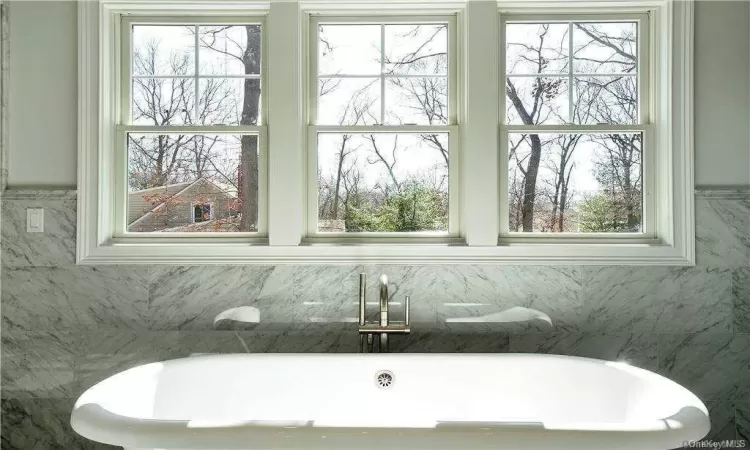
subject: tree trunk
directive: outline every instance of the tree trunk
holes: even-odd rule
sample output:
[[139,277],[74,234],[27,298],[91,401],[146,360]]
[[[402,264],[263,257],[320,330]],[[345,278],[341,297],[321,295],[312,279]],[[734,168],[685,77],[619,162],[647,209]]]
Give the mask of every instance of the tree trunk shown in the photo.
[[536,181],[541,157],[542,145],[539,136],[535,134],[530,134],[531,147],[531,151],[524,181],[524,189],[522,209],[522,228],[524,232],[532,232],[534,220],[534,209],[536,193]]
[[[522,210],[522,228],[523,232],[533,232],[534,208],[536,193],[536,183],[539,166],[541,158],[542,145],[539,136],[535,134],[530,135],[531,145],[531,151],[524,181],[524,188]],[[515,88],[511,82],[507,79],[506,92],[514,107],[522,121],[526,125],[534,125],[533,115],[527,112]],[[536,95],[540,96],[543,90],[540,88]]]
[[[259,175],[258,136],[244,135],[241,138],[241,152],[238,179],[241,218],[239,231],[258,231],[258,179]],[[247,78],[244,82],[244,98],[240,125],[254,125],[258,123],[260,95],[261,91],[260,80]],[[243,59],[246,74],[259,74],[261,66],[261,27],[256,25],[246,25],[247,46]]]
[[334,189],[333,208],[332,206],[331,218],[334,220],[338,219],[339,198],[341,181],[344,162],[346,155],[345,151],[346,145],[349,136],[345,135],[342,138],[342,142],[339,153],[339,158],[337,170],[336,180]]
[[558,226],[560,232],[564,232],[564,223],[565,213],[567,206],[567,200],[569,187],[570,175],[572,170],[572,166],[566,178],[564,170],[562,173],[563,181],[560,194],[559,209],[559,217]]
[[164,136],[160,135],[158,137],[158,151],[156,161],[156,172],[155,176],[148,187],[155,187],[162,186],[166,184],[164,174],[164,157],[166,153],[165,145],[164,140]]
[[632,184],[632,168],[633,162],[634,144],[632,140],[629,140],[628,145],[628,158],[625,165],[624,186],[624,194],[626,203],[627,231],[634,231],[639,227],[640,221],[640,215],[635,211],[633,187]]

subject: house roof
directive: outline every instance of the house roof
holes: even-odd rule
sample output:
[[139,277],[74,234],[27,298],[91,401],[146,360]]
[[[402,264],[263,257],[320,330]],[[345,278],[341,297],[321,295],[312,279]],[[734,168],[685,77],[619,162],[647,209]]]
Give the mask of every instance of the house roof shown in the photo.
[[239,232],[240,217],[231,217],[233,218],[220,219],[216,219],[200,222],[174,227],[161,230],[163,232],[213,232],[217,231],[226,232]]
[[[163,189],[168,196],[164,200],[149,211],[129,224],[128,226],[134,226],[150,217],[160,210],[164,208],[167,200],[175,197],[179,197],[193,187],[199,184],[208,183],[220,190],[226,192],[226,189],[218,185],[205,177],[201,177],[192,182],[179,183],[136,191],[129,193],[129,196],[136,195],[142,195],[148,192],[157,192]],[[233,194],[227,192],[228,196]]]
[[141,195],[152,192],[165,191],[175,193],[180,191],[184,188],[193,184],[199,180],[195,181],[171,184],[133,191],[128,194],[129,196],[136,195]]

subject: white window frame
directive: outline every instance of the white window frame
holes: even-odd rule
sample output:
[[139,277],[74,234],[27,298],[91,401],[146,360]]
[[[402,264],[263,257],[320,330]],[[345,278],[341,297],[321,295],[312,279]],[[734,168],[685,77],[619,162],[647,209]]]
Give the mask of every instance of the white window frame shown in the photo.
[[[449,263],[675,265],[694,265],[693,148],[693,3],[670,0],[633,0],[626,2],[599,0],[537,0],[494,2],[475,0],[363,0],[324,1],[320,0],[234,0],[216,3],[187,0],[95,0],[79,2],[79,155],[77,263],[85,264],[254,264],[351,263],[445,264]],[[557,237],[506,239],[501,235],[501,124],[500,24],[504,14],[649,14],[651,37],[651,89],[654,157],[651,163],[659,176],[652,188],[654,239],[648,242],[616,237]],[[459,144],[451,146],[451,153],[460,148],[459,178],[460,226],[453,241],[423,241],[408,237],[381,240],[346,242],[309,240],[306,209],[308,201],[306,149],[310,123],[305,112],[309,101],[309,15],[351,16],[421,14],[428,10],[438,16],[457,15],[456,54],[459,97],[457,124],[460,128]],[[181,236],[118,236],[115,229],[117,164],[118,120],[119,29],[122,15],[167,16],[265,17],[264,39],[268,74],[264,98],[268,101],[263,126],[268,126],[267,140],[268,191],[258,201],[267,200],[267,237]]]
[[[458,80],[456,54],[456,15],[417,15],[411,14],[389,15],[360,14],[352,16],[314,14],[309,16],[308,56],[309,70],[308,91],[307,178],[306,236],[303,243],[347,243],[420,242],[439,243],[460,242],[459,169],[460,160],[458,114]],[[367,24],[382,25],[399,24],[425,24],[446,23],[448,27],[448,71],[446,76],[448,92],[448,123],[444,125],[390,125],[384,124],[368,126],[362,125],[317,125],[318,79],[322,76],[318,72],[317,56],[319,50],[318,25],[323,24]],[[448,173],[449,179],[449,228],[447,233],[426,231],[417,232],[318,232],[317,142],[319,134],[328,133],[373,134],[379,133],[406,134],[416,134],[421,132],[448,133],[449,159]],[[383,114],[386,98],[384,87],[388,75],[383,75],[384,67],[381,61],[381,73],[376,77],[380,79],[381,96],[380,109]],[[361,76],[345,76],[341,78],[356,78]],[[381,47],[385,44],[381,35]]]

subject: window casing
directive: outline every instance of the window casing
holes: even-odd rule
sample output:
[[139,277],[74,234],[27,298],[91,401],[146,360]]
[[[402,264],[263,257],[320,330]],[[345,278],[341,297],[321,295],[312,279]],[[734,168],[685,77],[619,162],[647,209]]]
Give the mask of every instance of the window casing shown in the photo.
[[[311,1],[274,2],[245,1],[203,5],[187,0],[143,2],[102,0],[79,3],[79,216],[77,261],[84,264],[148,263],[241,263],[245,264],[304,263],[384,263],[419,264],[475,263],[543,264],[642,264],[686,265],[694,262],[692,143],[692,3],[663,0],[639,0],[605,9],[596,1],[502,3],[437,0],[427,3],[386,0],[329,4]],[[530,14],[537,20],[564,15],[579,17],[631,16],[648,17],[648,70],[638,75],[648,77],[648,117],[619,131],[644,133],[644,166],[659,177],[644,178],[644,232],[630,237],[621,234],[511,233],[507,225],[507,134],[517,131],[504,123],[502,54],[502,24]],[[312,70],[314,23],[338,18],[377,23],[454,20],[450,97],[451,121],[441,125],[450,136],[450,227],[448,233],[320,233],[317,229],[317,191],[312,171],[317,167],[316,134],[353,131],[316,123],[313,83],[317,83],[317,71]],[[169,23],[263,23],[264,74],[263,117],[257,125],[180,125],[179,133],[259,135],[259,220],[257,233],[131,233],[126,230],[127,142],[128,133],[155,134],[176,130],[129,122],[124,95],[130,72],[123,54],[123,22],[138,21]],[[411,134],[437,131],[437,126],[368,124],[359,131],[369,134],[391,132]],[[570,132],[596,132],[596,124],[568,126]]]

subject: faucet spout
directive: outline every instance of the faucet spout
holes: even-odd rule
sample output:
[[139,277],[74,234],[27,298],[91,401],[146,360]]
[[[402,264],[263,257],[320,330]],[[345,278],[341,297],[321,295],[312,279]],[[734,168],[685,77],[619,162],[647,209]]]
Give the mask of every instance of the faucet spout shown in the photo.
[[379,278],[380,286],[379,300],[380,308],[380,315],[379,324],[369,324],[366,318],[366,277],[363,272],[360,276],[359,303],[359,328],[360,342],[359,346],[360,352],[365,352],[365,348],[369,353],[374,350],[374,343],[376,336],[378,341],[377,352],[389,352],[389,334],[410,334],[409,321],[409,305],[410,301],[407,295],[405,302],[405,320],[403,325],[391,325],[389,318],[388,276],[383,275]]
[[380,326],[389,326],[388,307],[388,278],[384,273],[380,278]]

